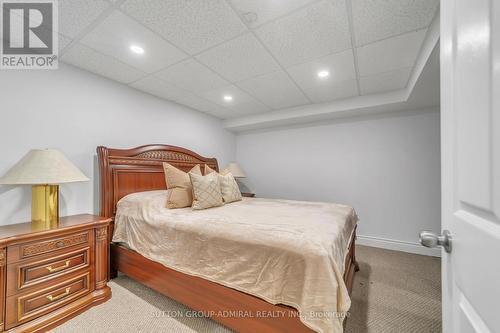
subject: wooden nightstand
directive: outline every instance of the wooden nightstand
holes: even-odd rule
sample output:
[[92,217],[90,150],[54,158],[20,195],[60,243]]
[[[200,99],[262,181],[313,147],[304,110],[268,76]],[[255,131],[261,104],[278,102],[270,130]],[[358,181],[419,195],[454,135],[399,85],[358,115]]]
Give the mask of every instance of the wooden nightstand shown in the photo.
[[251,193],[243,192],[241,193],[243,197],[253,197],[251,198],[255,197],[255,193]]
[[57,227],[37,228],[31,222],[0,227],[0,331],[19,332],[36,332],[48,330],[91,307],[107,300],[111,297],[111,289],[107,286],[109,261],[109,237],[110,219],[91,215],[77,215],[61,218]]

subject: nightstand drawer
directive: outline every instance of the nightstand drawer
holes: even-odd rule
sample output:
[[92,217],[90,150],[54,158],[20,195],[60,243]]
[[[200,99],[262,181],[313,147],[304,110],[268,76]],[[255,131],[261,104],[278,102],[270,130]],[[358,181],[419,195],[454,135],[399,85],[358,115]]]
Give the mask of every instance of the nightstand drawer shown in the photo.
[[48,239],[35,241],[36,242],[29,242],[17,245],[9,246],[7,253],[7,262],[8,264],[26,259],[35,258],[41,255],[48,254],[57,255],[59,253],[67,252],[68,248],[77,247],[91,246],[93,239],[93,230],[86,230],[80,232]]
[[31,292],[9,297],[7,298],[6,319],[6,328],[8,329],[43,315],[67,304],[87,294],[91,291],[91,286],[90,270],[82,274],[47,288]]
[[29,260],[14,264],[8,266],[7,273],[7,296],[13,295],[26,289],[46,283],[52,283],[53,279],[69,274],[80,269],[88,268],[90,264],[91,247],[84,247],[55,257],[49,254],[44,256],[49,258],[38,258],[35,260]]
[[51,225],[41,229],[39,225],[30,222],[4,226],[0,226],[0,319],[0,332],[44,332],[67,320],[76,314],[111,298],[111,289],[107,286],[109,263],[109,230],[112,219],[86,214],[72,216],[61,217],[56,225]]

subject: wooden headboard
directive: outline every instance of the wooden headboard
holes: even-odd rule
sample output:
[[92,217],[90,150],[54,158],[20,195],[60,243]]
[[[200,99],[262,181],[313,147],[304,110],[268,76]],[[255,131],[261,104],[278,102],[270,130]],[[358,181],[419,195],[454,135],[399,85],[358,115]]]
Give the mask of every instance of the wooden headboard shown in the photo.
[[206,164],[215,170],[219,171],[217,160],[214,158],[205,158],[187,149],[174,146],[156,144],[142,146],[130,149],[116,149],[99,146],[97,150],[100,172],[100,212],[101,216],[110,217],[114,217],[116,210],[116,205],[119,200],[128,194],[142,191],[166,189],[166,186],[162,163],[167,162],[184,171],[188,171],[197,164],[201,165]]

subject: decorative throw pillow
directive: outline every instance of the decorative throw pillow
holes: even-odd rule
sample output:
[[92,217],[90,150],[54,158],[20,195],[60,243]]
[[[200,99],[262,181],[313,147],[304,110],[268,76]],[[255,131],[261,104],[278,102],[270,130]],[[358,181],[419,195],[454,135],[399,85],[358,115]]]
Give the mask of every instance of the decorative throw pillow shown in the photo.
[[[164,170],[167,188],[169,190],[167,196],[167,208],[178,208],[191,207],[193,199],[192,196],[192,187],[190,179],[189,174],[173,166],[168,163],[163,163]],[[201,169],[199,165],[195,165],[190,171],[190,172],[201,176]]]
[[216,173],[212,173],[205,176],[199,175],[190,171],[189,176],[191,181],[193,192],[193,199],[192,208],[196,210],[206,209],[206,208],[222,206],[223,204],[223,200],[222,195],[220,189],[219,178]]
[[[237,183],[233,175],[228,171],[223,171],[222,173],[218,174],[219,178],[220,187],[224,202],[228,203],[242,200],[242,196]],[[209,167],[206,163],[204,169],[205,175],[213,173],[217,174],[217,172]]]
[[216,172],[216,170],[214,170],[211,168],[206,164],[204,164],[204,175],[207,175],[213,172]]

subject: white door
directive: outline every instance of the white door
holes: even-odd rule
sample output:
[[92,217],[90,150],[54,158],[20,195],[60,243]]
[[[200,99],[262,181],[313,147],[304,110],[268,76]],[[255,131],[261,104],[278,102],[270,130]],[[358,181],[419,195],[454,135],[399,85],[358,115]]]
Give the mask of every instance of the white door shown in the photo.
[[443,287],[443,328],[445,333],[474,332],[500,332],[500,0],[441,0],[441,118],[442,140],[442,229],[450,231],[452,238],[452,248],[450,253],[442,251]]

